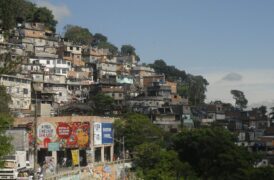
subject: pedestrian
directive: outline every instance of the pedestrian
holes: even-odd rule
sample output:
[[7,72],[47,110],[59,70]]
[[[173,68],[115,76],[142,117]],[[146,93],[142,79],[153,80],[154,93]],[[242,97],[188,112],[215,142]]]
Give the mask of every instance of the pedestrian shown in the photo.
[[62,167],[66,167],[67,158],[65,157],[63,158]]

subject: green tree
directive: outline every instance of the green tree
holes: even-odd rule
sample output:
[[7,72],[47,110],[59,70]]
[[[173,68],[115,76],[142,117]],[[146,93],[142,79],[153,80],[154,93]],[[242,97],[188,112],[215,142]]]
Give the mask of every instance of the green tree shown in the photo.
[[251,180],[274,180],[274,171],[273,167],[268,166],[266,167],[255,168],[251,168],[247,170],[246,171],[246,179]]
[[55,31],[55,27],[57,23],[51,11],[45,7],[39,7],[39,8],[34,4],[28,1],[24,0],[1,0],[0,3],[0,15],[2,22],[1,26],[7,34],[8,33],[10,29],[14,28],[16,26],[16,22],[18,21],[33,22],[38,22],[45,23],[46,27],[51,30]]
[[178,94],[181,96],[187,96],[191,105],[196,105],[203,104],[206,97],[205,92],[206,94],[208,84],[209,84],[207,80],[201,76],[195,76],[190,74],[186,74],[186,72],[182,70],[177,69],[176,67],[167,65],[165,61],[161,59],[157,60],[155,60],[154,63],[149,65],[151,67],[155,70],[156,73],[161,74],[165,74],[167,80],[177,82],[177,86]]
[[179,83],[178,85],[177,83],[177,92],[180,96],[185,97],[187,97],[189,93],[189,86],[186,84]]
[[101,42],[107,42],[108,40],[108,38],[102,34],[100,33],[95,33],[93,37],[92,47],[93,46],[99,46],[97,45]]
[[262,116],[266,117],[267,109],[267,107],[263,105],[258,108]]
[[0,106],[0,113],[4,113],[9,114],[10,110],[9,109],[9,103],[11,102],[11,98],[9,94],[6,93],[6,87],[1,85],[0,86],[0,103],[1,101]]
[[93,101],[93,114],[98,115],[103,115],[107,113],[111,112],[112,108],[113,110],[114,103],[114,99],[111,97],[107,95],[100,93],[96,94],[94,97],[93,96],[91,100]]
[[73,42],[77,44],[85,45],[89,45],[91,44],[93,40],[93,36],[89,29],[85,28],[75,25],[66,25],[64,28],[65,33],[64,34],[64,38],[68,39],[68,40]]
[[37,8],[33,14],[33,18],[32,21],[34,22],[38,22],[45,23],[45,25],[46,27],[54,32],[55,32],[55,28],[57,24],[57,22],[54,18],[54,15],[53,15],[51,10],[50,10],[45,7],[40,7],[38,8]]
[[205,80],[202,76],[198,76],[188,75],[187,82],[188,80],[188,95],[189,101],[191,105],[198,105],[203,104],[206,97],[205,92],[206,94],[207,88],[207,87],[209,84],[206,79]]
[[2,22],[2,24],[1,25],[4,30],[7,31],[14,27],[15,27],[16,23],[16,13],[15,13],[18,6],[17,0],[13,0],[7,1],[3,0],[1,1],[0,2],[0,15]]
[[119,119],[116,119],[114,125],[115,134],[115,138],[120,139],[124,136],[125,140],[125,148],[131,152],[134,150],[135,146],[139,145],[145,142],[157,142],[160,144],[162,144],[163,131],[151,122],[148,118],[149,117],[139,114],[133,113],[125,114],[125,115]]
[[1,157],[2,157],[9,154],[12,150],[13,148],[11,144],[11,138],[7,136],[6,137],[5,130],[8,129],[10,127],[13,121],[13,119],[10,115],[8,105],[11,101],[11,99],[10,95],[6,93],[6,89],[4,86],[0,85],[0,126],[0,142],[1,146],[0,151],[0,167],[4,166],[3,165],[3,161],[1,161]]
[[139,62],[140,62],[141,59],[140,59],[139,55],[134,56],[136,57],[136,61]]
[[109,49],[109,50],[112,54],[113,55],[117,55],[118,51],[118,48],[114,45],[108,42],[99,41],[101,42],[98,44],[98,48],[100,48]]
[[135,48],[131,45],[122,45],[121,48],[121,55],[128,56],[132,55],[136,55],[135,50]]
[[172,150],[166,150],[157,144],[153,143],[144,143],[135,147],[134,156],[133,162],[136,167],[137,174],[143,179],[168,180],[168,179],[172,180],[179,179],[182,175],[185,179],[193,177],[194,173],[188,163],[183,163],[180,161],[176,152]]
[[12,58],[12,54],[13,53],[10,52],[6,53],[0,54],[0,61],[2,64],[2,66],[0,66],[0,74],[14,74],[18,69],[20,64],[22,63],[23,59],[21,56],[17,56],[14,60],[14,58]]
[[173,66],[171,66],[167,65],[165,61],[161,59],[157,60],[155,60],[153,64],[150,64],[148,65],[154,69],[156,73],[161,74],[165,74],[167,80],[172,81],[185,81],[187,77],[185,71],[180,70]]
[[242,179],[245,175],[244,170],[252,167],[253,161],[253,157],[247,150],[242,147],[237,146],[234,142],[235,142],[235,137],[228,131],[224,129],[218,128],[201,128],[203,129],[185,130],[174,137],[173,145],[174,149],[178,154],[181,160],[189,163],[193,168],[198,175],[200,177],[204,179],[224,179],[222,180],[231,179]]
[[271,109],[271,113],[270,111],[269,115],[272,125],[274,122],[274,107],[269,108]]
[[232,93],[234,100],[235,98],[235,107],[237,107],[241,109],[243,109],[247,107],[248,101],[245,97],[244,93],[242,91],[238,90],[231,90],[231,95]]

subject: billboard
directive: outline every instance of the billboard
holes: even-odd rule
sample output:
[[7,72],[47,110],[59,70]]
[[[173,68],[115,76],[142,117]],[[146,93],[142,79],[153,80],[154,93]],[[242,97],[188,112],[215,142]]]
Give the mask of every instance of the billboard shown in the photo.
[[94,145],[98,145],[102,144],[102,127],[101,123],[94,123]]
[[113,134],[112,127],[112,123],[102,123],[102,144],[109,144],[113,143],[113,137],[111,136],[113,136],[112,132]]
[[90,123],[88,122],[57,122],[51,123],[47,122],[43,122],[38,125],[37,132],[37,143],[39,148],[48,148],[48,144],[50,143],[57,142],[60,144],[60,148],[88,148],[89,146],[90,130]]
[[113,132],[112,123],[94,123],[94,145],[109,144],[113,143],[113,139],[112,134]]

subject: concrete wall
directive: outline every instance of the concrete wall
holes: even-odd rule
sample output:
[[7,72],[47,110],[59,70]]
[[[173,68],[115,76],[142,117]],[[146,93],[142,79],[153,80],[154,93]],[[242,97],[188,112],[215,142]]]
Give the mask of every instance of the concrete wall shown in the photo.
[[12,102],[8,106],[12,109],[28,109],[30,108],[31,100],[31,80],[29,79],[17,77],[16,76],[2,75],[0,78],[0,84],[6,87],[7,89],[7,93],[11,95]]
[[6,130],[6,134],[11,137],[12,137],[11,145],[12,144],[14,148],[14,151],[27,151],[29,148],[29,144],[27,130],[22,128],[18,129],[12,129]]

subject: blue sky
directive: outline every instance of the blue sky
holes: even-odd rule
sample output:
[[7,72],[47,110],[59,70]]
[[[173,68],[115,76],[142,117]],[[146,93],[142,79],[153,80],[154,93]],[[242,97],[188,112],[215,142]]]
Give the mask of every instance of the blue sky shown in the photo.
[[[123,44],[132,44],[136,49],[141,58],[141,62],[152,62],[156,59],[164,59],[167,63],[194,74],[201,74],[207,78],[210,84],[207,96],[209,101],[216,99],[233,101],[229,92],[231,88],[236,88],[244,91],[251,104],[269,101],[270,105],[274,100],[274,68],[274,0],[268,0],[261,1],[255,0],[156,0],[131,0],[114,0],[116,1],[104,0],[97,1],[89,0],[32,0],[42,6],[46,6],[52,9],[59,22],[57,30],[62,33],[64,25],[69,24],[74,24],[89,28],[92,33],[98,32],[107,36],[112,43],[119,47]],[[239,75],[240,78],[235,78],[231,81],[225,77],[231,73]],[[223,81],[229,81],[224,85]]]

